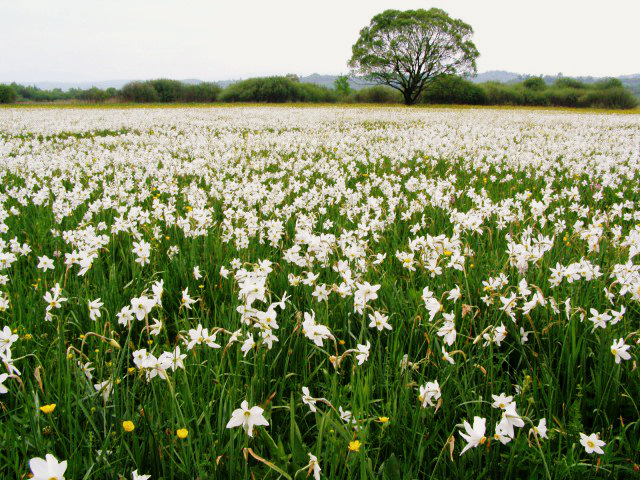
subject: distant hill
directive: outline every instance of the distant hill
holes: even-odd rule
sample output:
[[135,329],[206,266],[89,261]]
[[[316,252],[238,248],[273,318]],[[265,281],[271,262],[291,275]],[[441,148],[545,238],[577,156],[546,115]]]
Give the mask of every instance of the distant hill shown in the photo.
[[511,72],[499,70],[489,71],[480,73],[473,77],[470,77],[469,80],[475,83],[481,83],[493,81],[496,82],[507,83],[516,81],[520,81],[528,77],[527,75],[522,75]]

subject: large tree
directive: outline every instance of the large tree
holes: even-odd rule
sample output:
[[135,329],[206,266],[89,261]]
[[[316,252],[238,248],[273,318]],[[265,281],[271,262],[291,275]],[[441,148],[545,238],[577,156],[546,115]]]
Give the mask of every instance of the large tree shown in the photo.
[[476,65],[475,61],[479,54],[475,46],[470,39],[473,33],[472,27],[458,19],[454,19],[442,10],[433,8],[427,11],[422,9],[405,11],[387,10],[372,19],[370,25],[362,29],[358,41],[352,46],[352,56],[349,65],[354,75],[362,75],[369,80],[395,88],[401,92],[407,105],[414,104],[431,81],[438,76],[448,74],[466,75],[476,73]]

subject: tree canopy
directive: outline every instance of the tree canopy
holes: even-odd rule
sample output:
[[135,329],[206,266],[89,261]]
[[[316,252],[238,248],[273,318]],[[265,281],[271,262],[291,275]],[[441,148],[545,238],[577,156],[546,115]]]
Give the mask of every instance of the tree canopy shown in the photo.
[[414,104],[431,81],[441,75],[468,75],[476,72],[476,65],[475,61],[479,54],[475,46],[470,39],[473,33],[472,27],[458,19],[454,19],[442,10],[434,8],[427,11],[422,9],[405,11],[387,10],[372,19],[370,25],[361,30],[359,38],[352,48],[352,58],[348,63],[354,74],[363,75],[369,80],[395,88],[401,92],[407,105]]

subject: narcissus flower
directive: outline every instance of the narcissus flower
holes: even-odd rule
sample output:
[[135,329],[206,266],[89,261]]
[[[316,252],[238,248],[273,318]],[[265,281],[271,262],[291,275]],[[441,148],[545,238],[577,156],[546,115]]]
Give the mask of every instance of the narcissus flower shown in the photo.
[[136,469],[132,473],[132,480],[149,480],[151,477],[151,475],[143,474],[138,474]]
[[580,443],[584,446],[586,453],[590,454],[592,453],[605,454],[601,447],[606,445],[606,443],[599,439],[597,434],[594,433],[588,436],[584,433],[580,433]]
[[486,420],[487,419],[475,416],[474,419],[473,427],[466,421],[464,421],[464,426],[466,433],[459,432],[460,436],[468,442],[459,455],[464,454],[469,449],[485,443],[486,439],[485,435],[486,427]]
[[251,408],[248,407],[248,403],[246,400],[241,403],[241,408],[237,409],[232,412],[232,417],[225,427],[228,428],[232,428],[242,426],[246,433],[251,437],[253,436],[253,427],[257,425],[268,426],[269,424],[263,415],[264,410],[261,407],[255,406]]
[[614,341],[610,349],[612,354],[615,358],[615,361],[617,364],[621,363],[621,360],[629,360],[632,356],[626,351],[631,347],[625,344],[624,338],[620,338]]
[[64,473],[67,467],[67,461],[59,462],[52,454],[46,454],[46,460],[38,457],[33,458],[28,462],[33,475],[32,480],[64,480]]

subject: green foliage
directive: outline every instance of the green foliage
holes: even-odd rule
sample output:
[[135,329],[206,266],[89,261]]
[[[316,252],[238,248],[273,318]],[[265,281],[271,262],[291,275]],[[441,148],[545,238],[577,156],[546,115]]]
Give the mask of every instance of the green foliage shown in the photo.
[[180,100],[183,87],[182,83],[176,80],[164,79],[156,79],[148,82],[157,93],[159,102],[165,103],[176,102]]
[[588,88],[587,84],[578,80],[572,78],[568,78],[559,78],[554,82],[553,87],[558,88],[584,89]]
[[370,25],[361,30],[359,38],[352,48],[352,56],[348,64],[356,74],[363,75],[369,80],[395,88],[402,93],[405,104],[410,105],[417,101],[426,87],[434,78],[444,74],[466,74],[475,73],[476,69],[475,61],[479,54],[475,46],[470,39],[473,33],[472,27],[458,19],[454,19],[442,10],[434,8],[427,11],[422,9],[405,11],[387,10],[372,19]]
[[488,82],[482,85],[485,91],[487,99],[487,104],[492,105],[523,105],[523,97],[520,90],[510,86],[497,82]]
[[483,88],[461,77],[454,75],[443,75],[434,79],[429,85],[422,97],[422,102],[430,104],[454,104],[481,105],[487,103],[487,96]]
[[338,94],[339,98],[345,98],[349,96],[352,92],[347,75],[340,75],[335,79],[334,83],[334,87]]
[[12,86],[0,84],[0,104],[6,104],[15,102],[17,98],[17,94],[15,90]]
[[635,108],[639,104],[632,92],[624,87],[618,79],[609,79],[591,84],[587,84],[571,78],[560,78],[551,86],[547,86],[542,78],[535,77],[516,84],[505,84],[494,82],[488,82],[481,85],[486,95],[486,103],[490,105],[537,106],[548,106],[582,108],[628,109]]
[[624,88],[622,81],[616,78],[608,78],[603,80],[596,82],[591,86],[596,89],[603,90],[615,88]]
[[595,90],[590,92],[586,96],[586,102],[590,107],[614,109],[630,109],[638,106],[638,101],[628,89],[621,87],[614,87]]
[[78,95],[78,99],[87,101],[91,103],[101,103],[106,101],[110,97],[109,93],[103,90],[94,87],[85,91],[81,91]]
[[182,101],[189,103],[195,102],[208,103],[217,101],[222,90],[220,86],[214,83],[207,82],[203,82],[196,85],[184,85],[182,93]]
[[372,87],[368,87],[355,91],[353,95],[354,101],[358,103],[368,103],[387,104],[402,103],[403,99],[400,93],[390,87],[382,86],[374,86]]
[[539,77],[533,77],[525,80],[522,84],[523,87],[528,90],[539,91],[544,91],[547,87],[546,83],[543,78]]
[[126,101],[140,103],[147,103],[160,101],[158,93],[152,85],[148,82],[131,82],[123,86],[121,93],[122,98]]
[[164,103],[185,102],[189,103],[194,102],[212,102],[217,101],[221,91],[221,89],[217,84],[204,82],[196,85],[189,85],[175,80],[163,79],[158,79],[142,82],[131,82],[124,86],[121,91],[121,96],[125,101],[139,103],[161,102]]
[[335,92],[323,87],[317,85],[298,82],[286,77],[265,77],[263,78],[254,78],[235,83],[226,88],[221,94],[220,99],[227,102],[247,102],[270,103],[301,102],[331,102],[336,100]]

